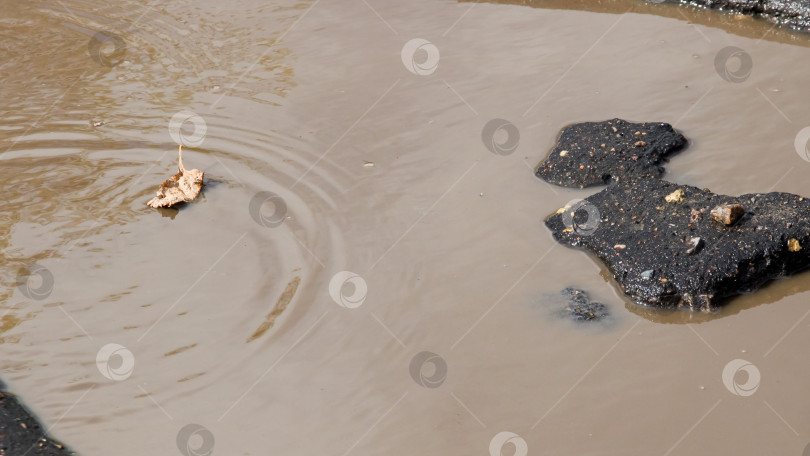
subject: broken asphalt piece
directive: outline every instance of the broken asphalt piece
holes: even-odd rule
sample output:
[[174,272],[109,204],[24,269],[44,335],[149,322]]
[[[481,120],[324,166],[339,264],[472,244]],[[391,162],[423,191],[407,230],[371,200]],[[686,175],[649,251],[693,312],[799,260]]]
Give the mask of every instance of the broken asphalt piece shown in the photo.
[[178,173],[172,176],[167,181],[163,182],[157,192],[155,197],[146,204],[152,208],[169,207],[179,203],[192,201],[197,197],[203,187],[204,172],[196,169],[186,170],[183,165],[182,158],[182,145],[179,146]]
[[556,145],[536,170],[536,175],[545,181],[559,186],[581,188],[605,184],[613,180],[624,180],[631,177],[660,177],[665,170],[660,165],[665,158],[687,145],[687,139],[666,123],[631,123],[621,119],[613,119],[609,121],[577,123],[564,128],[559,135]]
[[[769,280],[798,272],[810,265],[810,256],[804,248],[810,241],[810,201],[800,196],[787,193],[748,194],[735,197],[717,194],[710,191],[653,178],[644,178],[618,182],[584,200],[576,206],[550,215],[545,223],[559,242],[588,250],[594,254],[606,264],[626,295],[639,304],[667,308],[685,307],[694,310],[712,310],[721,305],[724,298],[756,290]],[[704,213],[722,204],[739,205],[745,208],[740,218],[731,226],[718,223],[709,217],[694,217],[695,213]],[[683,191],[679,202],[667,203],[667,197],[678,190]]]
[[3,391],[0,394],[0,455],[58,456],[68,456],[73,454],[62,443],[51,438],[43,427],[14,394]]
[[[780,25],[804,32],[810,32],[810,0],[671,0],[672,3],[679,3],[691,6],[696,6],[739,14],[750,15],[763,18]],[[652,3],[661,3],[665,0],[645,0]]]

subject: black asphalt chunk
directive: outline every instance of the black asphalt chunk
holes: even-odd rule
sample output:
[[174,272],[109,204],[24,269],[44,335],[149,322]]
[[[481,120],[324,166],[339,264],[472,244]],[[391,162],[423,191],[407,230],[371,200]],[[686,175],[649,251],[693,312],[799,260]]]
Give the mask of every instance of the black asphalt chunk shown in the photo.
[[666,123],[632,123],[619,119],[613,119],[609,121],[577,123],[564,128],[558,138],[556,145],[536,171],[536,175],[549,183],[565,187],[581,188],[605,184],[617,180],[624,180],[634,177],[659,177],[665,172],[661,164],[665,158],[683,148],[687,143],[687,139]]
[[[780,25],[804,32],[810,31],[810,0],[667,0],[667,2],[674,2],[740,14],[751,15],[764,18]],[[649,2],[661,3],[661,0],[645,0]]]
[[10,393],[0,391],[0,455],[17,456],[68,456],[74,454],[58,441],[52,439],[33,416],[20,402],[17,397]]
[[[810,201],[800,196],[787,193],[748,194],[735,197],[713,193],[708,190],[652,178],[643,178],[619,182],[548,217],[545,223],[559,242],[591,251],[606,264],[626,295],[639,304],[667,308],[685,307],[694,310],[713,310],[727,297],[756,290],[769,280],[795,273],[810,266]],[[712,210],[724,205],[739,204],[745,212],[732,225],[726,225],[712,217]]]

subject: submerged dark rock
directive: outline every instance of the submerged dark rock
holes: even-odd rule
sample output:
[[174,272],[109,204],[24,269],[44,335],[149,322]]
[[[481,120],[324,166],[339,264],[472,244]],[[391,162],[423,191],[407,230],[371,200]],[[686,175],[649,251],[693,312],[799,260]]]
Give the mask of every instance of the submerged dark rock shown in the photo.
[[609,316],[608,308],[602,303],[592,301],[585,291],[570,287],[561,290],[561,294],[566,301],[566,306],[562,312],[575,321],[586,321],[599,320]]
[[[721,305],[725,297],[756,290],[769,280],[798,272],[810,265],[810,256],[806,247],[810,244],[810,201],[800,196],[787,193],[748,194],[735,197],[712,193],[711,191],[651,178],[621,181],[548,217],[545,223],[559,242],[589,250],[606,264],[627,295],[639,304],[668,308],[685,307],[694,310],[711,310]],[[745,210],[739,220],[729,226],[716,222],[708,213],[717,206],[739,204]],[[666,198],[676,193],[679,198]]]
[[613,180],[621,180],[631,177],[657,177],[663,175],[664,169],[660,165],[666,157],[683,148],[687,143],[686,138],[666,123],[631,123],[618,118],[606,121],[578,123],[564,128],[558,138],[556,145],[536,171],[536,175],[547,182],[565,187],[576,187],[581,188],[605,184]]
[[59,456],[68,456],[74,454],[58,441],[52,439],[32,415],[20,402],[15,395],[5,392],[0,392],[0,455]]

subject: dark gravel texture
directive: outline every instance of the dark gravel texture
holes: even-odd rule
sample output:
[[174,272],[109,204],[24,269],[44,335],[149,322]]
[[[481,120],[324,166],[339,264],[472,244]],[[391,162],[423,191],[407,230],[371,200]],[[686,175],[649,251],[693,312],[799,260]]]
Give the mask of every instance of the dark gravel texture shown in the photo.
[[74,455],[63,444],[50,438],[38,422],[13,394],[6,392],[0,392],[0,455],[17,456],[63,456]]
[[[651,178],[642,178],[621,181],[565,210],[561,210],[547,218],[545,223],[559,242],[591,251],[606,264],[625,293],[639,304],[667,308],[685,307],[694,310],[709,310],[717,308],[727,297],[756,290],[769,280],[798,272],[810,264],[810,201],[797,195],[785,193],[748,194],[735,197],[717,194],[707,190]],[[710,214],[717,205],[739,203],[746,212],[733,225],[727,226],[714,220]]]
[[683,148],[687,143],[687,139],[666,123],[631,123],[618,118],[606,121],[578,123],[564,128],[558,138],[557,143],[536,171],[536,175],[547,182],[560,186],[581,188],[605,184],[615,180],[621,180],[631,177],[659,177],[665,172],[660,165],[666,157]]
[[733,12],[743,14],[759,16],[783,26],[805,32],[810,31],[810,0],[678,0],[677,3],[689,4],[707,8]]

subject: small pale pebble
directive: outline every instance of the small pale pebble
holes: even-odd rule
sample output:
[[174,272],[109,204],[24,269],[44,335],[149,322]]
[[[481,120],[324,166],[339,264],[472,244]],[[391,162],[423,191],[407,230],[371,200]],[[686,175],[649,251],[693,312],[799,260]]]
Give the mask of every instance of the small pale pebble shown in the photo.
[[669,203],[682,201],[682,200],[684,196],[684,191],[681,189],[677,189],[665,197],[665,201]]
[[566,150],[564,150],[559,153],[559,156],[563,157],[567,156],[569,152]]
[[363,167],[367,167],[368,168],[376,166],[374,162],[364,161]]
[[797,252],[801,250],[802,248],[798,240],[794,238],[792,238],[788,240],[788,250],[791,252]]
[[643,141],[637,141],[635,144],[635,145],[640,147],[645,146],[646,146],[647,143]]
[[615,246],[614,244],[614,249],[622,249],[622,250],[626,248],[626,245],[624,244],[616,244]]

